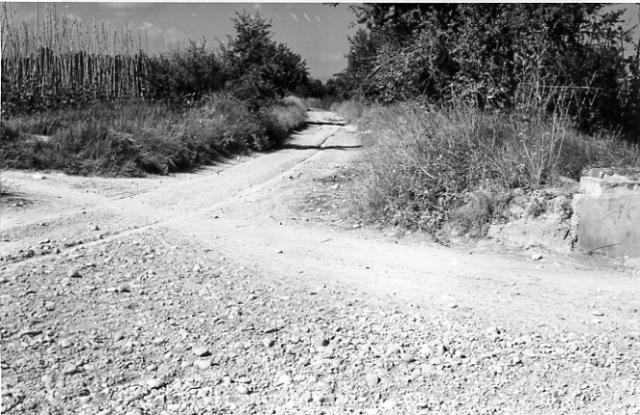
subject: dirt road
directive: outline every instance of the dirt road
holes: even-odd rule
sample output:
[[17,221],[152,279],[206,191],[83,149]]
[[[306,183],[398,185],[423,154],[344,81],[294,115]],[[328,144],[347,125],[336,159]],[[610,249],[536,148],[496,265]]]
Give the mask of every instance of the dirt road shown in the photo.
[[343,217],[346,195],[350,190],[347,174],[363,150],[355,127],[322,123],[336,120],[334,114],[312,112],[313,125],[295,135],[287,149],[248,156],[193,173],[140,179],[82,178],[53,173],[2,172],[3,181],[14,187],[16,195],[3,200],[0,220],[2,291],[2,410],[7,413],[355,413],[640,413],[640,277],[634,272],[546,253],[536,262],[527,253],[499,252],[499,246],[446,248],[416,237],[400,237],[394,232],[361,227]]

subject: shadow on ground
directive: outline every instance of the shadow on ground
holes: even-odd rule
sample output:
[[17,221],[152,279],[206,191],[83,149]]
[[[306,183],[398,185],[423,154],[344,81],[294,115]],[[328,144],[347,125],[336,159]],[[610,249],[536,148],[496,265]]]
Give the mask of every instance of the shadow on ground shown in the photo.
[[341,150],[354,149],[362,147],[362,145],[335,145],[331,146],[311,145],[305,145],[287,144],[282,147],[285,149],[295,149],[306,150],[310,149],[321,150]]

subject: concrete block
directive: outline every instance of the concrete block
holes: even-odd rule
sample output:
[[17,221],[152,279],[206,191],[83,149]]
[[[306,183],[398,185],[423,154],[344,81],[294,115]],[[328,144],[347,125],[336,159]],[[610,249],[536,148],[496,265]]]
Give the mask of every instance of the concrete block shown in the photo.
[[640,181],[636,177],[616,174],[586,174],[580,180],[580,188],[583,193],[574,195],[572,204],[578,242],[578,247],[588,252],[595,251],[614,256],[627,256],[631,258],[640,257]]

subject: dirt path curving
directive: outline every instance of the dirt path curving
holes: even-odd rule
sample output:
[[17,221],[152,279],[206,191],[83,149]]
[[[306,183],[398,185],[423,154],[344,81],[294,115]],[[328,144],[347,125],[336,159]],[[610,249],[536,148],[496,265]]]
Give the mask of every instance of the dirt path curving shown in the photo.
[[437,411],[444,413],[597,413],[613,405],[625,414],[637,409],[640,346],[640,277],[632,272],[590,267],[576,260],[548,254],[539,262],[522,255],[475,248],[447,248],[419,239],[402,238],[370,228],[359,228],[340,215],[349,186],[336,179],[358,160],[361,144],[356,130],[330,113],[311,112],[309,128],[296,134],[285,150],[242,157],[195,173],[140,179],[82,178],[53,173],[2,172],[3,178],[17,193],[1,204],[3,412],[166,413],[275,412],[292,413],[363,411],[406,413]]

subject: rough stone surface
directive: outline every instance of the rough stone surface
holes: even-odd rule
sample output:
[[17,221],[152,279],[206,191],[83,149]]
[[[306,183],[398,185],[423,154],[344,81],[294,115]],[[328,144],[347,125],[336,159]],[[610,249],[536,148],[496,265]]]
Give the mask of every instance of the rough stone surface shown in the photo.
[[[507,255],[423,244],[416,234],[387,238],[365,224],[353,229],[353,221],[341,219],[349,174],[345,164],[355,149],[330,147],[360,145],[355,139],[318,127],[311,138],[300,133],[293,142],[303,147],[258,155],[218,173],[207,167],[200,173],[140,179],[84,178],[48,173],[46,181],[22,180],[25,193],[40,195],[22,205],[3,208],[0,224],[0,312],[2,348],[2,414],[186,414],[557,414],[588,415],[640,413],[640,323],[638,307],[640,284],[636,276],[601,268],[587,270],[568,260],[557,263],[547,252],[539,262]],[[100,223],[101,240],[88,224]],[[80,270],[82,278],[71,278],[68,270]],[[203,358],[198,347],[205,347],[210,355]],[[20,174],[2,171],[3,179]]]

